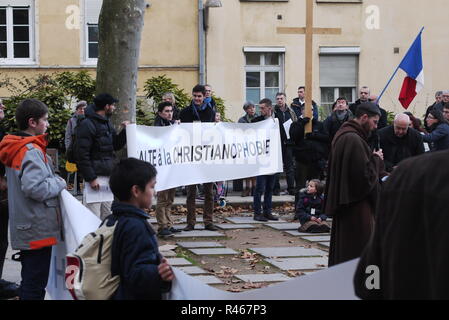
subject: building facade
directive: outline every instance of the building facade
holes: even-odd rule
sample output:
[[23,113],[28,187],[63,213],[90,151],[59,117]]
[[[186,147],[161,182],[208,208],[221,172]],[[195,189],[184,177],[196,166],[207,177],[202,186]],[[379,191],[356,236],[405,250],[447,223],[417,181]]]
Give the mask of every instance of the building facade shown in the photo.
[[[305,36],[301,34],[279,34],[276,27],[306,27],[305,0],[220,0],[221,7],[214,7],[218,1],[182,0],[150,0],[146,11],[140,57],[139,82],[139,95],[143,95],[143,83],[152,76],[165,74],[188,92],[202,78],[212,86],[216,94],[225,99],[228,117],[234,121],[243,113],[242,106],[247,99],[256,102],[265,97],[274,98],[277,91],[286,91],[289,102],[296,97],[298,87],[305,84]],[[425,86],[408,109],[418,116],[422,115],[426,107],[434,102],[434,91],[449,89],[445,79],[444,62],[449,50],[449,30],[446,26],[445,0],[418,1],[413,0],[314,0],[314,28],[342,28],[339,35],[314,35],[313,70],[313,99],[326,109],[338,96],[344,96],[353,101],[357,100],[359,86],[369,86],[373,95],[379,94],[423,26],[423,51]],[[38,73],[86,69],[94,74],[98,52],[98,18],[102,0],[0,0],[0,67],[1,77],[31,76]],[[400,70],[381,101],[382,108],[398,113],[403,110],[397,98],[405,75]],[[0,96],[7,96],[7,92],[0,88]]]

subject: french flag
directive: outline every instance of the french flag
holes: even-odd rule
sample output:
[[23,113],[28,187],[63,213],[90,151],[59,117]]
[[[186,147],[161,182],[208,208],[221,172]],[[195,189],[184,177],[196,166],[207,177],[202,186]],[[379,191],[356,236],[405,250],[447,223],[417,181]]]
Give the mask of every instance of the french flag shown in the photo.
[[401,91],[399,96],[399,100],[404,108],[407,109],[417,94],[424,86],[424,76],[423,65],[422,52],[421,37],[422,31],[421,31],[404,58],[401,63],[399,67],[401,69],[407,73],[407,76],[404,80]]

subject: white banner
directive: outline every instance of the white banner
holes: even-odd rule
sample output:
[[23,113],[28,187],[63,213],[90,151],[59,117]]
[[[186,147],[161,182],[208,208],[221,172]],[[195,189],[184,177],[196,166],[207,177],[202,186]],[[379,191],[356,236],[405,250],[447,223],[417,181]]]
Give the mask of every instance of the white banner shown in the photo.
[[146,161],[154,165],[158,171],[156,189],[160,191],[184,185],[188,185],[245,178],[273,174],[283,171],[279,123],[277,119],[270,119],[252,124],[228,123],[224,122],[214,123],[187,123],[174,125],[166,127],[153,127],[134,125],[127,125],[127,136],[128,156]]
[[[167,299],[176,300],[350,300],[357,299],[354,293],[353,284],[353,276],[359,259],[331,268],[264,288],[240,293],[232,293],[213,288],[173,267],[176,276]],[[99,219],[68,192],[64,190],[60,195],[65,235],[65,241],[53,247],[51,268],[47,290],[53,300],[68,300],[72,299],[65,285],[66,254],[74,252],[81,242],[85,235],[96,230],[100,223]]]
[[65,285],[66,257],[67,253],[73,253],[88,233],[93,232],[99,227],[101,220],[96,216],[79,201],[70,194],[67,190],[63,190],[60,195],[61,212],[64,229],[64,241],[60,242],[55,246],[53,246],[49,278],[47,288],[49,294],[53,300],[73,300]]

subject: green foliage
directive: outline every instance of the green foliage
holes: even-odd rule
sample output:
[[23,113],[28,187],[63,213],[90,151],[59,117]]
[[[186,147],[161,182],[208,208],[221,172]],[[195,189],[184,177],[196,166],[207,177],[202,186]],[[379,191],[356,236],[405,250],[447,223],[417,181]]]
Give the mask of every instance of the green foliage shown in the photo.
[[141,99],[137,99],[136,104],[136,122],[138,125],[142,125],[151,126],[153,123],[155,118],[155,114],[152,109],[145,100]]
[[58,74],[56,74],[55,79],[58,84],[66,91],[66,95],[67,93],[78,101],[83,100],[88,102],[88,103],[92,102],[95,95],[96,81],[90,75],[87,71],[81,71],[76,73],[70,72],[65,72]]
[[[40,75],[35,78],[29,79],[19,79],[16,85],[12,85],[11,91],[17,93],[9,98],[5,99],[4,103],[6,107],[5,114],[5,129],[9,132],[13,132],[18,130],[15,120],[15,111],[20,102],[25,99],[37,99],[45,103],[49,109],[49,118],[50,126],[48,130],[50,141],[49,146],[55,148],[61,148],[64,139],[66,124],[71,115],[70,111],[66,106],[69,102],[64,90],[58,84],[54,79],[47,75]],[[19,92],[20,85],[23,90]]]
[[395,115],[395,113],[390,111],[387,111],[387,123],[388,125],[392,125],[394,121]]
[[[191,99],[189,95],[181,88],[165,75],[154,77],[148,79],[145,83],[144,88],[147,98],[153,100],[153,113],[156,114],[157,112],[157,105],[162,102],[162,98],[163,94],[167,92],[171,92],[174,94],[176,101],[176,106],[181,109],[191,104]],[[222,121],[230,121],[226,118],[225,111],[225,103],[223,99],[214,95],[213,94],[213,99],[215,100],[218,112],[220,112]],[[145,112],[138,109],[137,113],[138,119],[143,120],[146,116],[148,119],[149,115],[148,114],[145,116]]]
[[155,114],[157,111],[157,105],[162,102],[162,98],[163,94],[167,92],[171,92],[174,94],[176,101],[176,106],[181,109],[190,104],[190,99],[187,93],[176,84],[173,83],[171,79],[167,78],[165,74],[161,76],[153,77],[149,79],[145,82],[144,88],[147,98],[153,100],[153,110]]
[[1,82],[12,94],[9,98],[4,99],[4,103],[6,107],[5,114],[5,127],[8,132],[14,132],[18,130],[15,121],[15,111],[20,102],[25,99],[37,99],[45,103],[49,109],[49,118],[50,126],[48,130],[50,140],[49,147],[56,148],[60,150],[64,149],[64,139],[67,122],[71,116],[72,112],[69,107],[72,99],[81,100],[92,101],[95,89],[95,81],[85,70],[77,73],[67,72],[52,75],[40,74],[33,78],[6,79]]
[[225,111],[226,107],[225,108],[225,103],[224,99],[221,98],[214,95],[212,96],[216,103],[216,107],[221,116],[221,121],[228,122],[230,122],[231,121],[227,118],[226,117]]

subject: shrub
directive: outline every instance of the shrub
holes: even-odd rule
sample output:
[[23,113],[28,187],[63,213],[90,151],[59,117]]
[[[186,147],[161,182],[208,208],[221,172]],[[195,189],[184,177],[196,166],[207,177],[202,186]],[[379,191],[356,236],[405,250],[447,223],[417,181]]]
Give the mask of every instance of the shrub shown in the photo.
[[[153,101],[153,113],[156,114],[157,112],[157,105],[162,101],[162,97],[164,93],[168,92],[172,92],[175,96],[176,102],[176,106],[180,109],[190,105],[191,99],[189,95],[181,88],[165,75],[149,78],[145,83],[144,88],[147,98]],[[218,112],[220,112],[222,121],[229,121],[225,115],[225,104],[223,99],[214,95],[213,94],[213,99],[215,100]],[[145,118],[144,111],[137,111],[141,119]],[[144,124],[149,125],[148,122]],[[148,118],[147,114],[146,118]]]

